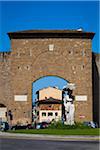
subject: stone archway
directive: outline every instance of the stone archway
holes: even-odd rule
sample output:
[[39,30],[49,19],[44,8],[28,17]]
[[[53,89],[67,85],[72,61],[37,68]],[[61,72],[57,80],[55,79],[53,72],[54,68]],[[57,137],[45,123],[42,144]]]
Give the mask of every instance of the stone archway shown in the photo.
[[[33,30],[29,30],[31,31],[13,32],[8,34],[11,40],[11,44],[12,50],[10,53],[4,53],[1,56],[3,61],[0,64],[0,70],[1,74],[0,79],[0,103],[5,103],[8,109],[12,111],[14,117],[13,121],[15,125],[19,120],[23,123],[31,123],[32,119],[32,82],[41,77],[51,75],[55,76],[59,76],[77,85],[77,87],[75,91],[75,95],[78,95],[78,99],[76,102],[76,116],[75,114],[76,121],[87,121],[92,120],[92,71],[91,64],[92,60],[91,53],[91,41],[95,33],[89,32],[83,32],[71,30]],[[84,99],[85,96],[85,101]]]
[[[64,98],[66,94],[66,88],[68,83],[69,86],[69,82],[66,80],[58,76],[43,76],[33,82],[33,88],[32,92],[33,100],[33,121],[41,122],[42,121],[47,121],[54,119],[54,120],[58,118],[57,117],[61,120],[66,121],[65,108]],[[50,112],[54,115],[52,117],[48,117],[48,113]],[[37,102],[40,103],[41,107],[40,108],[38,104],[37,106]],[[70,98],[69,96],[70,100],[72,97],[73,96],[69,94]],[[55,111],[57,115],[58,114],[59,114],[59,118],[58,116],[55,116]],[[45,114],[45,117],[42,117],[42,113]],[[60,106],[60,110],[59,108],[58,106]],[[71,83],[70,86],[72,85]],[[72,91],[71,89],[70,91]],[[55,102],[56,100],[56,104]],[[37,121],[36,119],[37,117]],[[74,102],[74,99],[73,100]],[[59,101],[60,100],[62,101]],[[66,102],[67,104],[67,101]]]
[[47,76],[43,76],[39,78],[34,81],[33,80],[32,87],[32,93],[34,93],[37,91],[34,92],[34,87],[38,85],[37,90],[39,90],[46,87],[50,86],[55,87],[57,87],[61,89],[64,87],[62,86],[64,86],[70,81],[63,79],[65,78],[59,77],[61,76],[48,75]]

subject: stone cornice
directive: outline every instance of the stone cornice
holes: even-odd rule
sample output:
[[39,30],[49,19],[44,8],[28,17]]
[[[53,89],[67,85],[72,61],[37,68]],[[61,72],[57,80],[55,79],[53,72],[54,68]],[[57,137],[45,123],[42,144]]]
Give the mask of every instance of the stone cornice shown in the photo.
[[91,32],[87,32],[74,30],[28,30],[24,31],[14,32],[9,32],[8,35],[10,39],[24,39],[39,38],[78,38],[82,39],[84,38],[89,39],[93,39],[93,38],[95,34],[96,33]]

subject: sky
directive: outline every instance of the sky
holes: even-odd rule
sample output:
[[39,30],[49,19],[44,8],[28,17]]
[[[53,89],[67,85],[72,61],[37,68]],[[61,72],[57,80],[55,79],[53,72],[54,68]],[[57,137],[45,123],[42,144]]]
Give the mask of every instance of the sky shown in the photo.
[[8,32],[18,31],[22,30],[39,29],[77,29],[81,27],[82,27],[84,31],[96,32],[94,39],[93,40],[93,44],[92,46],[93,52],[100,53],[99,42],[99,1],[0,1],[0,51],[8,51],[12,50],[11,48],[10,41],[7,35]]

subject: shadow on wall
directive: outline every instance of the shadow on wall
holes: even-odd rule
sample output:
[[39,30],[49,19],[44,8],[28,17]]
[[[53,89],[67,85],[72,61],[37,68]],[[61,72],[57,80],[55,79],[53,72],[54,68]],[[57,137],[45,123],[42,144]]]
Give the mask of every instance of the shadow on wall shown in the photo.
[[[93,121],[98,123],[98,124],[100,128],[100,124],[99,111],[99,68],[97,67],[97,63],[99,63],[95,61],[98,59],[95,58],[100,56],[98,56],[99,54],[92,53],[92,81],[93,89],[92,87],[93,91]],[[99,59],[97,60],[99,61]]]

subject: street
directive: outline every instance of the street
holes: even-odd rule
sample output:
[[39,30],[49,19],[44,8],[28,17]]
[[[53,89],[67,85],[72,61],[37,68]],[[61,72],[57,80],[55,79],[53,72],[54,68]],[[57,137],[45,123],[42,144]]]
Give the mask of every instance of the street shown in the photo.
[[0,139],[0,150],[99,150],[99,142],[95,141],[68,141],[60,141],[44,140],[40,140],[28,139],[12,138],[7,137],[3,137],[1,138]]

